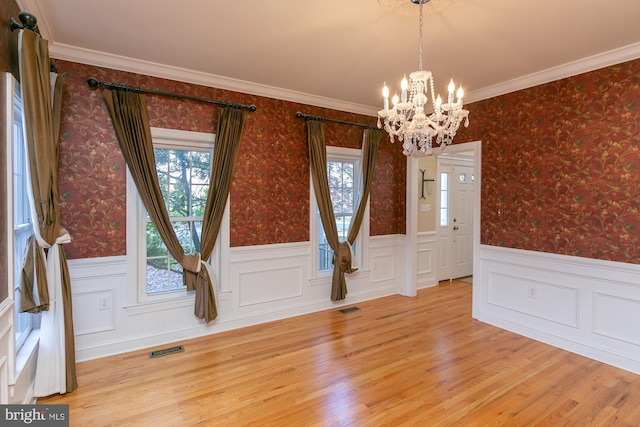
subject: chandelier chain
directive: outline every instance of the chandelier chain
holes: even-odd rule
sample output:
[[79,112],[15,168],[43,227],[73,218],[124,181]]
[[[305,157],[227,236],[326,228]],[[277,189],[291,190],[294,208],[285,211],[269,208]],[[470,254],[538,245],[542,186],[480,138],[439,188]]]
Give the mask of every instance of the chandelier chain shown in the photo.
[[419,7],[419,70],[422,71],[423,69],[423,64],[422,60],[423,52],[423,2],[424,1],[420,0]]

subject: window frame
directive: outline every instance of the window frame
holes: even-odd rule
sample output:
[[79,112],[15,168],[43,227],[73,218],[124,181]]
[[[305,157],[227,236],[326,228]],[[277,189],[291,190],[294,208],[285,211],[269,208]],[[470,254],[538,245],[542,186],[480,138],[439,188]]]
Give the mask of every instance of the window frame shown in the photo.
[[[15,209],[16,205],[14,201],[15,195],[14,181],[15,170],[14,166],[15,146],[16,142],[14,129],[16,120],[20,121],[19,130],[23,133],[22,99],[15,99],[19,91],[19,83],[7,72],[8,77],[6,82],[7,88],[6,96],[7,126],[7,188],[6,194],[10,195],[7,199],[7,212],[8,242],[9,246],[8,251],[8,283],[10,287],[8,295],[14,304],[13,315],[13,343],[16,354],[20,352],[32,333],[37,327],[37,320],[39,316],[29,313],[19,313],[19,306],[15,288],[16,278],[21,276],[21,269],[16,270],[16,262],[20,262],[16,257],[15,251],[16,235],[18,228],[22,231],[29,229],[34,230],[31,218],[25,223],[15,227]],[[28,216],[31,217],[31,207],[29,206],[27,190],[28,180],[25,180],[24,197],[27,202],[26,208],[29,212]],[[16,327],[18,323],[18,316],[22,317],[26,327],[21,331],[19,336]],[[23,148],[24,156],[27,156],[24,140],[24,135],[20,138]],[[21,173],[28,174],[26,164]]]
[[[323,284],[332,277],[332,269],[324,270],[319,270],[319,252],[320,232],[322,229],[322,223],[319,214],[315,191],[310,170],[310,242],[311,246],[310,269],[310,280],[319,279],[321,284]],[[330,146],[326,146],[326,161],[345,161],[354,162],[354,190],[358,197],[359,202],[362,197],[363,184],[362,163],[362,150],[358,149]],[[353,265],[358,267],[357,271],[350,276],[352,277],[369,270],[368,252],[370,233],[370,198],[368,198],[359,233],[355,243],[356,250],[354,256]]]
[[[138,192],[128,167],[126,173],[127,201],[127,242],[128,276],[132,285],[127,287],[127,294],[125,307],[134,314],[192,305],[194,297],[194,292],[189,292],[185,290],[154,294],[146,294],[146,210]],[[213,161],[213,152],[215,145],[215,134],[152,127],[151,132],[154,148],[162,148],[188,150],[196,150],[211,149]],[[229,240],[229,205],[228,199],[219,234],[210,261],[218,277],[217,283],[224,283],[221,268],[223,256],[228,257],[227,251]],[[218,288],[217,293],[225,290]]]
[[7,196],[7,220],[5,225],[7,238],[7,276],[8,296],[5,301],[0,301],[0,312],[11,310],[4,316],[10,316],[11,329],[10,330],[11,338],[8,342],[9,357],[7,358],[9,378],[9,385],[13,387],[27,370],[28,361],[32,358],[36,351],[39,340],[39,325],[41,314],[22,313],[29,319],[30,330],[24,334],[20,342],[16,342],[15,319],[20,304],[16,304],[15,297],[14,283],[16,275],[20,275],[22,271],[16,271],[14,266],[15,260],[14,252],[15,248],[14,229],[14,204],[13,197],[14,191],[13,166],[14,160],[13,139],[14,107],[14,96],[18,83],[11,73],[5,73],[5,93],[6,146],[6,178],[5,189]]

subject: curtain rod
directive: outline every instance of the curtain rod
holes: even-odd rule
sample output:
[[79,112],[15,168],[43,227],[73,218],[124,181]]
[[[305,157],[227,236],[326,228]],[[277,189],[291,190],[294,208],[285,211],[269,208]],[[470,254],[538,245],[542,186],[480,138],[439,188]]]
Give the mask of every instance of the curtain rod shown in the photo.
[[247,110],[253,113],[257,109],[255,105],[247,105],[225,102],[190,96],[140,88],[136,87],[110,83],[101,82],[92,77],[87,80],[88,85],[92,88],[106,88],[112,90],[127,91],[137,93],[149,94],[175,98],[188,100],[212,104],[220,106]]
[[334,119],[326,118],[304,114],[300,112],[297,112],[295,117],[307,121],[311,121],[332,122],[347,125],[360,127],[365,129],[372,130],[382,130],[375,126],[374,126],[357,123],[345,121]]

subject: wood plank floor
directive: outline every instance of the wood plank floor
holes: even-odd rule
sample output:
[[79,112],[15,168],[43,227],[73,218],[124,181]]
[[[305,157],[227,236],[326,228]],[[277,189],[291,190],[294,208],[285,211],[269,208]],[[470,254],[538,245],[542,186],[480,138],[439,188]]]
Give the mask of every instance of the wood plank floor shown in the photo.
[[393,296],[356,304],[360,310],[344,314],[335,309],[177,343],[184,345],[186,351],[152,360],[144,350],[78,364],[79,388],[71,394],[40,399],[38,403],[69,403],[71,426],[504,426],[640,426],[640,376],[489,326],[471,318],[471,284],[456,281],[420,291],[415,298]]

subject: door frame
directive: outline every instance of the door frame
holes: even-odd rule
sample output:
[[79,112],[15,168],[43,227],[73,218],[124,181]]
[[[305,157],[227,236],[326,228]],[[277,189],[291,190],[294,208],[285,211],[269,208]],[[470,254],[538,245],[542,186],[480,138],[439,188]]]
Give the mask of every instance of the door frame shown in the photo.
[[[399,293],[406,296],[415,296],[417,292],[417,264],[419,195],[416,178],[419,174],[418,157],[407,157],[406,191],[406,213],[405,275]],[[473,207],[473,264],[474,288],[476,288],[476,282],[479,277],[479,263],[477,258],[480,251],[480,235],[481,225],[480,221],[481,189],[482,142],[478,140],[465,143],[451,145],[442,150],[438,147],[433,149],[433,155],[439,155],[443,153],[453,154],[472,151],[474,156],[474,171],[476,183]],[[474,304],[476,292],[473,292]]]

